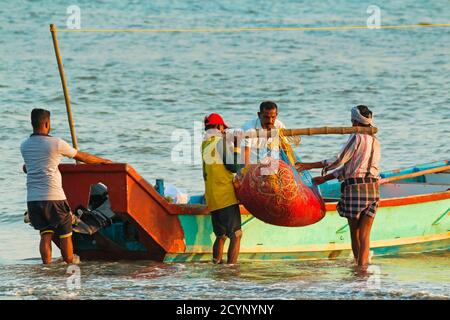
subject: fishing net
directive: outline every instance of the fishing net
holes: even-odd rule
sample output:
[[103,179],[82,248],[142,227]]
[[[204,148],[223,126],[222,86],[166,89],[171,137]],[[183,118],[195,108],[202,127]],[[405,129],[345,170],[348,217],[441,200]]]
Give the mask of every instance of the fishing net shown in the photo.
[[279,158],[268,156],[263,159],[260,163],[247,165],[242,171],[242,174],[236,186],[236,195],[239,200],[252,215],[265,222],[273,225],[294,227],[310,225],[317,222],[323,218],[325,213],[324,203],[316,187],[312,184],[310,175],[306,172],[300,174],[294,169],[297,158],[292,147],[283,135],[279,134],[277,139],[274,139],[271,147],[276,147],[275,144],[279,145]]

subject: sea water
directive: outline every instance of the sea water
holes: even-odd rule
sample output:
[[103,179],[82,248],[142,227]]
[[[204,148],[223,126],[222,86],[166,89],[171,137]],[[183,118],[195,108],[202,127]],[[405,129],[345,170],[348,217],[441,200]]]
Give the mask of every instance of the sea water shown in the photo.
[[[387,170],[450,158],[450,28],[418,28],[333,31],[271,31],[188,33],[57,33],[69,88],[80,149],[131,165],[152,184],[158,177],[192,195],[204,192],[197,144],[187,144],[187,161],[173,161],[173,149],[178,145],[181,131],[192,143],[205,114],[219,112],[231,126],[237,128],[255,116],[261,101],[271,99],[279,105],[279,118],[288,128],[350,125],[350,108],[357,104],[368,104],[374,112],[382,148],[381,170]],[[46,267],[40,264],[37,232],[21,221],[26,205],[26,190],[19,145],[31,132],[29,117],[32,107],[44,107],[52,111],[52,134],[70,140],[63,95],[49,29],[49,23],[55,23],[59,29],[66,29],[70,13],[68,1],[0,1],[0,297],[32,299],[59,298],[157,299],[172,298],[219,298],[332,299],[355,298],[397,299],[450,297],[450,273],[448,252],[373,259],[375,278],[360,277],[354,272],[352,262],[347,260],[310,262],[287,261],[242,263],[235,266],[214,266],[208,263],[168,264],[149,262],[81,262],[77,288],[68,286],[67,266],[60,263]],[[291,27],[364,26],[371,14],[367,12],[369,3],[354,0],[305,2],[299,1],[118,1],[78,1],[80,28],[121,29],[229,29],[245,27],[272,28]],[[403,25],[449,22],[450,6],[447,0],[421,1],[377,1],[382,25]],[[304,137],[296,151],[306,161],[317,161],[337,154],[347,136]]]

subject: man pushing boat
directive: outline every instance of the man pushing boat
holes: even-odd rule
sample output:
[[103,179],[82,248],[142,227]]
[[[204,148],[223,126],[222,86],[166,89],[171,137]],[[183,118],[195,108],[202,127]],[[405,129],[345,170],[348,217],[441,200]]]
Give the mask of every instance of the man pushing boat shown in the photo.
[[[351,233],[352,249],[357,264],[364,269],[369,264],[370,242],[370,233],[374,218],[378,207],[380,195],[379,190],[379,183],[380,143],[374,135],[357,133],[352,135],[337,157],[327,160],[311,163],[296,163],[297,170],[301,171],[316,168],[323,168],[322,176],[314,178],[313,182],[318,185],[330,180],[337,178],[342,181],[341,190],[341,198],[337,206],[337,210],[341,216],[347,218]],[[359,105],[351,109],[351,119],[353,126],[373,127],[373,114],[367,106]],[[327,172],[339,168],[333,172],[324,176]]]
[[63,156],[90,164],[102,164],[111,163],[111,160],[101,158],[75,149],[62,139],[49,135],[51,128],[50,111],[43,109],[33,109],[31,113],[31,123],[34,131],[20,146],[21,153],[25,163],[23,169],[27,176],[27,203],[29,218],[33,227],[40,232],[40,252],[43,263],[48,265],[52,260],[52,250],[51,243],[53,239],[60,249],[64,262],[73,263],[72,226],[72,214],[62,186],[62,178],[58,166]]

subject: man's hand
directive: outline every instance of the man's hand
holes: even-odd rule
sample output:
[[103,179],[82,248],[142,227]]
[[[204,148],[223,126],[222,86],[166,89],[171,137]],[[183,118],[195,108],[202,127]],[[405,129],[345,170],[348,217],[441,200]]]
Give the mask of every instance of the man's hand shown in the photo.
[[296,162],[295,165],[296,170],[299,172],[306,171],[304,170],[309,170],[314,168],[311,163],[306,163]]
[[335,178],[333,174],[334,173],[331,173],[324,176],[319,176],[312,179],[312,181],[315,185],[319,185],[324,183],[330,180],[336,179]]
[[75,159],[81,162],[83,162],[87,164],[108,164],[113,162],[111,160],[95,156],[86,152],[84,152],[78,151],[74,158]]
[[322,168],[324,167],[324,164],[320,161],[318,162],[306,163],[300,162],[296,162],[295,165],[296,170],[299,172],[307,170]]
[[325,183],[327,181],[325,177],[321,176],[319,176],[314,178],[313,177],[312,181],[315,185],[319,185]]
[[236,191],[240,189],[242,184],[242,178],[237,175],[236,175],[233,180],[233,184],[234,188]]

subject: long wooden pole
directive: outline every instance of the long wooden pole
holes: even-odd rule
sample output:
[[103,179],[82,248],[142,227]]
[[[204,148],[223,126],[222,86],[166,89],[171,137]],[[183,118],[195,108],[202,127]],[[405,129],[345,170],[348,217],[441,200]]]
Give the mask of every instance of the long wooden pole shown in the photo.
[[283,129],[283,133],[285,136],[300,135],[311,135],[332,134],[348,134],[359,133],[372,134],[376,134],[378,130],[376,127],[364,127],[358,126],[356,127],[322,127],[314,128],[292,129]]
[[381,184],[389,183],[390,182],[400,180],[417,177],[422,175],[435,173],[450,170],[450,165],[446,165],[448,166],[444,166],[426,170],[424,170],[408,174],[381,179],[379,182]]
[[[379,130],[375,127],[362,127],[359,126],[355,127],[327,127],[305,128],[281,129],[281,133],[285,136],[310,135],[335,134],[350,134],[355,133],[376,134]],[[227,133],[238,137],[242,139],[247,138],[270,137],[278,134],[278,130],[255,129],[251,129],[247,131],[240,131],[238,130]]]
[[62,61],[58,42],[57,37],[57,29],[54,24],[50,24],[50,31],[52,35],[53,43],[57,61],[60,76],[63,90],[64,94],[66,109],[68,117],[69,124],[72,142],[74,148],[78,150],[78,145],[75,127],[72,114],[70,98],[65,76],[64,69]]

